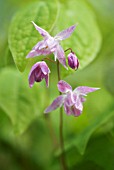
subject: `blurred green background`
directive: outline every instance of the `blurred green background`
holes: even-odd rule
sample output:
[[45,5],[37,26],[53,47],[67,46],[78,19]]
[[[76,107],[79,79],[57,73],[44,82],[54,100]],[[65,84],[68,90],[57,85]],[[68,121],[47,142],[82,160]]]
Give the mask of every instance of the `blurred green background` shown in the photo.
[[50,113],[49,117],[44,117],[43,111],[52,101],[58,94],[56,83],[57,85],[56,66],[48,63],[51,69],[50,80],[50,88],[46,89],[44,81],[38,84],[35,84],[31,90],[28,86],[28,74],[30,70],[30,66],[40,58],[36,58],[28,62],[25,58],[27,54],[31,49],[41,38],[30,22],[32,20],[48,31],[53,35],[73,24],[78,22],[78,26],[72,36],[62,44],[64,48],[72,47],[79,58],[80,63],[80,67],[78,71],[74,72],[70,70],[67,72],[61,66],[62,78],[70,83],[74,88],[81,85],[85,85],[95,87],[100,87],[101,89],[94,93],[88,95],[87,100],[84,104],[84,109],[83,114],[79,117],[68,116],[64,113],[64,128],[65,150],[67,166],[71,170],[113,170],[114,168],[114,84],[114,78],[113,74],[114,66],[114,0],[79,0],[65,0],[55,1],[37,0],[1,0],[0,3],[0,170],[56,170],[61,169],[59,159],[60,154],[61,154],[58,143],[59,139],[59,108],[57,111]]

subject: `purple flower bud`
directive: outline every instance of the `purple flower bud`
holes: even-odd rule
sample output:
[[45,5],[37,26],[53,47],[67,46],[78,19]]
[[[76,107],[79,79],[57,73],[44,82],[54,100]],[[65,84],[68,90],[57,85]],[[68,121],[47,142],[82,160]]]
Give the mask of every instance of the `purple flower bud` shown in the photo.
[[71,68],[75,70],[78,69],[79,65],[79,63],[78,59],[75,54],[75,53],[72,52],[68,54],[68,64]]
[[43,60],[42,62],[38,62],[32,66],[31,71],[30,70],[28,81],[29,79],[29,86],[32,87],[35,81],[36,82],[41,82],[43,78],[44,78],[46,82],[46,85],[48,88],[49,84],[49,75],[50,71],[47,65]]

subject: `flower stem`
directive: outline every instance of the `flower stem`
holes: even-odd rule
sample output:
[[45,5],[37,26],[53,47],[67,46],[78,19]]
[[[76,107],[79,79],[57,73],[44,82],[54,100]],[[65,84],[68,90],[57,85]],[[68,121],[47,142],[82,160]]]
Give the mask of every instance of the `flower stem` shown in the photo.
[[50,62],[57,63],[55,61],[50,59],[51,58],[46,57],[42,59],[42,61],[47,60],[52,61]]
[[65,52],[69,50],[73,53],[72,48],[69,48],[64,51]]
[[54,147],[53,149],[55,150],[57,148],[58,144],[57,140],[53,127],[51,120],[50,115],[45,115],[45,119],[47,123],[48,128],[49,130],[52,141],[52,143]]
[[[67,170],[67,168],[65,160],[64,146],[63,132],[63,110],[61,106],[60,111],[60,124],[59,129],[60,127],[59,131],[60,129],[60,140],[61,154],[60,159],[62,167],[63,170]],[[60,71],[59,62],[57,59],[57,67],[58,81],[60,81],[61,80],[60,75]],[[61,96],[61,91],[60,94]]]

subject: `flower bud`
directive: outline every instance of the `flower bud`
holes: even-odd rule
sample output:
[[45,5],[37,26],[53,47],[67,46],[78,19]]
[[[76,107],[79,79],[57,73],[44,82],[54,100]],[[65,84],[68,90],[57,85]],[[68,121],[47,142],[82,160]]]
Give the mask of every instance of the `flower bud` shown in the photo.
[[75,53],[72,52],[68,54],[68,64],[71,68],[75,70],[78,69],[79,65],[79,63],[78,59],[75,54]]
[[38,62],[32,66],[31,70],[29,74],[29,79],[28,77],[29,81],[29,86],[32,87],[35,81],[36,82],[41,82],[43,78],[44,78],[46,82],[46,85],[48,88],[49,84],[49,75],[50,71],[48,66],[47,65],[43,60],[42,62]]

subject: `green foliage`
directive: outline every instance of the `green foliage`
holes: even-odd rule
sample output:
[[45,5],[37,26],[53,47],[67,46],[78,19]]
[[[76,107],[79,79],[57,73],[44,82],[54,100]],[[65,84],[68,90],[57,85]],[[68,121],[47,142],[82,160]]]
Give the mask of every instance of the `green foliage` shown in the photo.
[[45,89],[43,89],[43,86],[35,87],[31,89],[29,88],[27,80],[23,74],[23,76],[16,71],[18,70],[8,68],[7,69],[3,69],[0,74],[0,106],[9,117],[11,120],[15,133],[20,134],[24,132],[33,119],[42,114],[43,108],[45,104],[44,100],[45,94]]
[[[80,154],[84,154],[86,148],[89,140],[93,133],[101,126],[107,123],[114,115],[114,108],[112,108],[112,110],[101,113],[101,114],[94,118],[94,121],[88,122],[89,123],[87,127],[84,128],[84,126],[81,132],[80,130],[79,134],[77,131],[77,135],[74,135],[70,141],[68,141],[66,145],[66,149],[70,149],[68,148],[75,146],[78,150]],[[107,112],[109,112],[108,114],[107,116]]]
[[[59,115],[58,110],[50,114],[51,124],[43,118],[43,111],[58,94],[56,83],[57,85],[56,66],[48,62],[50,69],[51,67],[50,82],[50,89],[45,89],[44,81],[40,83],[35,84],[32,89],[29,88],[27,79],[29,71],[26,68],[26,73],[22,74],[12,67],[14,64],[11,58],[13,58],[19,70],[24,71],[26,65],[39,60],[39,58],[25,60],[26,55],[31,49],[41,38],[30,22],[32,19],[37,24],[50,32],[51,35],[54,35],[62,30],[75,23],[79,23],[75,31],[69,39],[62,42],[64,49],[71,47],[73,48],[79,58],[82,70],[76,71],[74,75],[65,78],[74,88],[77,86],[84,85],[102,88],[98,91],[88,95],[87,100],[84,104],[84,110],[82,115],[77,118],[64,114],[64,129],[65,149],[67,164],[70,170],[80,169],[81,170],[113,170],[114,165],[113,161],[114,145],[114,108],[113,104],[114,90],[114,78],[113,74],[114,62],[114,26],[113,22],[114,12],[113,7],[114,2],[112,0],[106,1],[108,0],[85,0],[71,0],[73,1],[60,0],[60,2],[47,0],[34,2],[30,0],[32,3],[28,6],[28,0],[18,2],[14,0],[7,0],[3,1],[0,1],[0,12],[1,16],[0,21],[1,26],[0,33],[0,169],[5,170],[34,170],[32,169],[56,170],[61,169],[57,155],[62,154],[58,146],[56,149],[56,156],[54,157],[53,143],[50,133],[49,126],[53,127],[58,142],[59,130]],[[11,54],[7,45],[7,31],[12,16],[18,9],[19,11],[14,17],[10,27],[9,36],[9,43]],[[72,71],[67,72],[61,65],[62,76],[70,75]],[[102,47],[101,45],[101,37],[103,37]],[[90,64],[89,64],[96,56],[97,58]],[[23,6],[23,9],[19,9]],[[10,9],[10,12],[6,12]],[[84,67],[88,65],[85,69]]]

